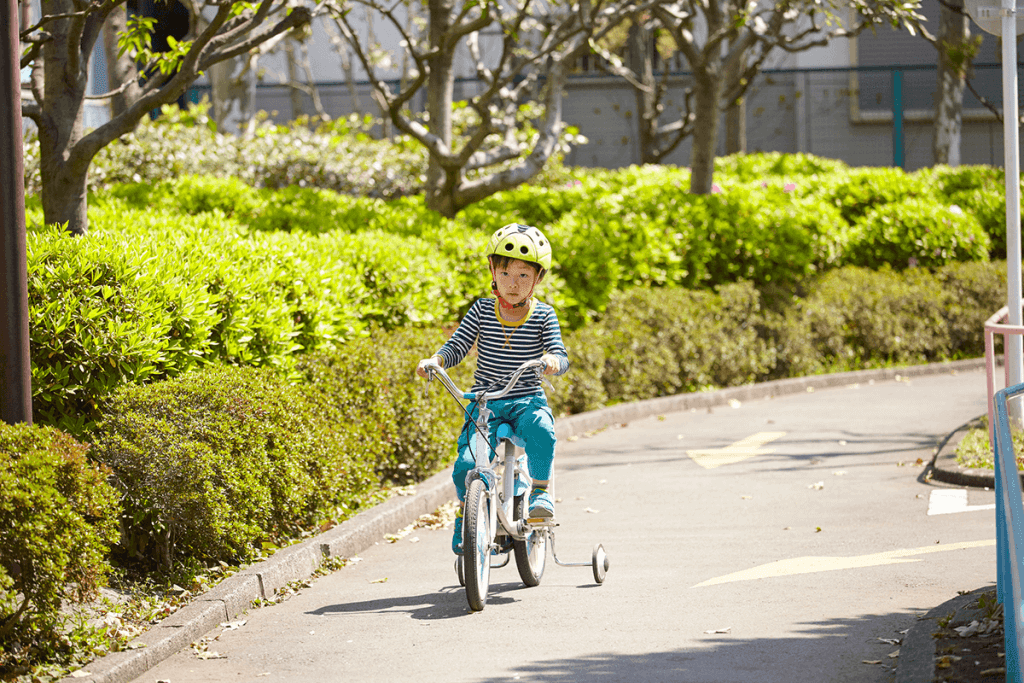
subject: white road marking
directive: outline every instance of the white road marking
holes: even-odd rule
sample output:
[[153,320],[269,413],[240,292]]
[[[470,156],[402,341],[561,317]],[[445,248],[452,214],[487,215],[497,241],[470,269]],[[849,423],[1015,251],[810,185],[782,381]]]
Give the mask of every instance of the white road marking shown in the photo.
[[904,559],[913,556],[941,552],[995,546],[995,540],[986,540],[948,544],[939,544],[911,549],[904,549],[851,557],[837,557],[809,556],[778,561],[708,580],[692,587],[704,587],[733,582],[755,580],[829,571],[853,569],[921,561],[916,559]]
[[762,449],[761,447],[770,442],[785,436],[786,432],[758,432],[726,447],[718,449],[688,450],[687,455],[693,459],[698,465],[709,469],[736,463],[757,455],[774,453],[776,449]]
[[928,516],[995,509],[995,504],[973,505],[968,505],[968,491],[964,489],[933,489],[929,497]]

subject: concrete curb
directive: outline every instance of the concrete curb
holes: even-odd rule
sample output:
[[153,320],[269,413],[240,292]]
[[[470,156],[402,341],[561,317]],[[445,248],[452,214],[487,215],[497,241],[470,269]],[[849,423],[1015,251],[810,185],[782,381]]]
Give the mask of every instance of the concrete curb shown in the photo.
[[[272,597],[275,591],[291,581],[306,579],[315,572],[326,557],[351,557],[371,546],[385,536],[411,524],[420,516],[455,498],[450,467],[416,486],[414,495],[396,497],[365,511],[324,533],[289,547],[227,579],[134,640],[146,647],[111,654],[97,659],[84,668],[90,675],[64,678],[60,683],[127,683],[181,649],[188,646],[219,625],[246,611],[255,599]],[[859,371],[781,380],[719,390],[659,398],[618,405],[560,419],[556,423],[556,437],[562,439],[661,414],[725,405],[734,400],[755,400],[825,388],[892,379],[980,369],[984,367],[984,358],[898,368]]]
[[936,621],[953,613],[968,611],[978,599],[979,593],[991,590],[993,586],[986,586],[956,597],[932,609],[924,616],[919,618],[905,636],[900,648],[900,655],[896,670],[895,683],[933,683],[935,676],[935,639],[931,636],[937,627]]

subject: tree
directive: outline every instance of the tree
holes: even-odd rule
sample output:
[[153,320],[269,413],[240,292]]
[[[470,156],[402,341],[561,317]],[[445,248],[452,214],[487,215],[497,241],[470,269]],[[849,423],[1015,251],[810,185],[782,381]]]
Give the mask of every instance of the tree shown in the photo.
[[[679,117],[666,127],[656,123],[659,139],[692,136],[691,169],[691,192],[705,194],[711,191],[721,111],[739,103],[771,54],[776,51],[797,52],[824,45],[834,38],[853,36],[870,27],[884,23],[913,28],[911,22],[923,19],[917,12],[920,0],[849,0],[783,0],[773,3],[744,2],[739,0],[679,0],[652,6],[652,12],[661,30],[668,31],[692,74],[692,83],[687,85]],[[629,80],[648,88],[655,87],[638,73],[628,73]],[[853,16],[847,27],[840,24],[837,14],[849,8]],[[663,109],[657,106],[640,115],[659,117]],[[615,68],[623,76],[627,68],[619,63]],[[605,52],[606,59],[614,60],[614,55]]]
[[[496,0],[428,0],[416,10],[422,30],[409,30],[401,4],[391,5],[381,0],[351,0],[350,4],[334,6],[334,16],[343,35],[371,82],[375,99],[396,130],[423,145],[430,153],[425,189],[427,207],[450,218],[462,209],[498,191],[519,185],[539,173],[558,146],[563,126],[561,113],[562,91],[566,76],[580,56],[590,50],[589,41],[600,38],[643,0],[585,0],[570,6],[523,0],[501,3]],[[382,78],[381,50],[363,39],[350,19],[352,4],[365,5],[399,35],[410,64],[409,77],[393,89]],[[457,137],[453,135],[454,88],[457,54],[472,62],[480,87],[465,101],[472,120]],[[524,143],[517,135],[522,132],[521,106],[531,102],[540,104],[540,114],[532,138]],[[409,111],[413,98],[425,91],[426,109],[420,116]]]
[[970,22],[962,0],[940,0],[940,15],[937,35],[931,34],[923,24],[917,26],[922,36],[936,48],[938,53],[936,98],[933,133],[933,155],[936,164],[959,165],[962,121],[963,95],[967,82],[967,75],[972,60],[980,48],[981,36],[971,37]]
[[168,39],[168,52],[156,52],[150,42],[154,19],[138,16],[126,18],[126,31],[119,36],[120,57],[127,56],[138,65],[120,89],[107,95],[123,94],[126,98],[124,109],[98,128],[87,132],[82,123],[91,55],[108,19],[121,12],[127,0],[41,0],[41,20],[21,33],[22,44],[27,46],[21,58],[21,68],[31,67],[31,91],[34,99],[23,101],[22,114],[35,122],[39,132],[42,201],[45,223],[64,223],[72,234],[82,235],[88,230],[86,180],[92,159],[104,146],[133,131],[141,119],[155,109],[180,97],[199,74],[217,63],[249,52],[263,42],[310,20],[310,8],[290,5],[284,0],[260,0],[256,3],[233,0],[208,0],[199,8],[213,16],[200,30],[194,27],[187,40]]

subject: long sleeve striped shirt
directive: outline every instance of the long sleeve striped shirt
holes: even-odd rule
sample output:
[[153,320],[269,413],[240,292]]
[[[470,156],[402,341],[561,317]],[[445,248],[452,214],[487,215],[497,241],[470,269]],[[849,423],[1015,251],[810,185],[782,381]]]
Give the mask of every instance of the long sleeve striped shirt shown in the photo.
[[[476,342],[478,349],[478,360],[471,391],[476,392],[490,388],[497,383],[502,387],[514,371],[525,362],[538,359],[545,354],[554,354],[559,360],[558,375],[564,374],[569,368],[567,353],[561,337],[560,326],[554,309],[549,305],[534,299],[527,315],[520,321],[510,323],[500,320],[494,299],[478,299],[472,306],[450,339],[442,346],[437,355],[441,357],[445,368],[453,367],[463,360]],[[530,373],[521,376],[519,383],[505,398],[515,398],[543,393],[540,379]]]

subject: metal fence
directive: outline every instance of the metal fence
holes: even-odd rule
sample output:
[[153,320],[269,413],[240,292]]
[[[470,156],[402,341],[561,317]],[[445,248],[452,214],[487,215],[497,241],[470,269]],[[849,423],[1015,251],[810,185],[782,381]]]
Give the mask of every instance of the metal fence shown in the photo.
[[[932,132],[937,75],[935,65],[894,65],[832,68],[770,69],[759,73],[746,99],[747,151],[801,152],[838,159],[855,166],[898,166],[910,170],[933,165]],[[595,73],[572,76],[567,84],[563,112],[565,122],[578,127],[589,143],[575,148],[566,161],[572,165],[618,167],[640,162],[636,99],[632,88],[621,79]],[[970,91],[965,91],[960,163],[1003,165],[1002,124]],[[315,85],[328,115],[335,117],[353,113],[377,113],[367,83],[321,82]],[[263,83],[256,87],[256,108],[269,112],[274,120],[287,121],[299,114],[313,114],[310,98],[303,94],[301,111],[294,111],[291,89],[285,84]],[[996,108],[1002,107],[1000,64],[975,64],[971,80],[975,89]],[[670,75],[664,120],[678,109],[692,75],[682,71]],[[685,142],[664,162],[686,166],[690,160],[690,141]],[[456,82],[456,99],[472,94],[481,86],[471,78]],[[718,154],[726,153],[723,127]],[[197,89],[192,98],[198,99],[203,89]]]

